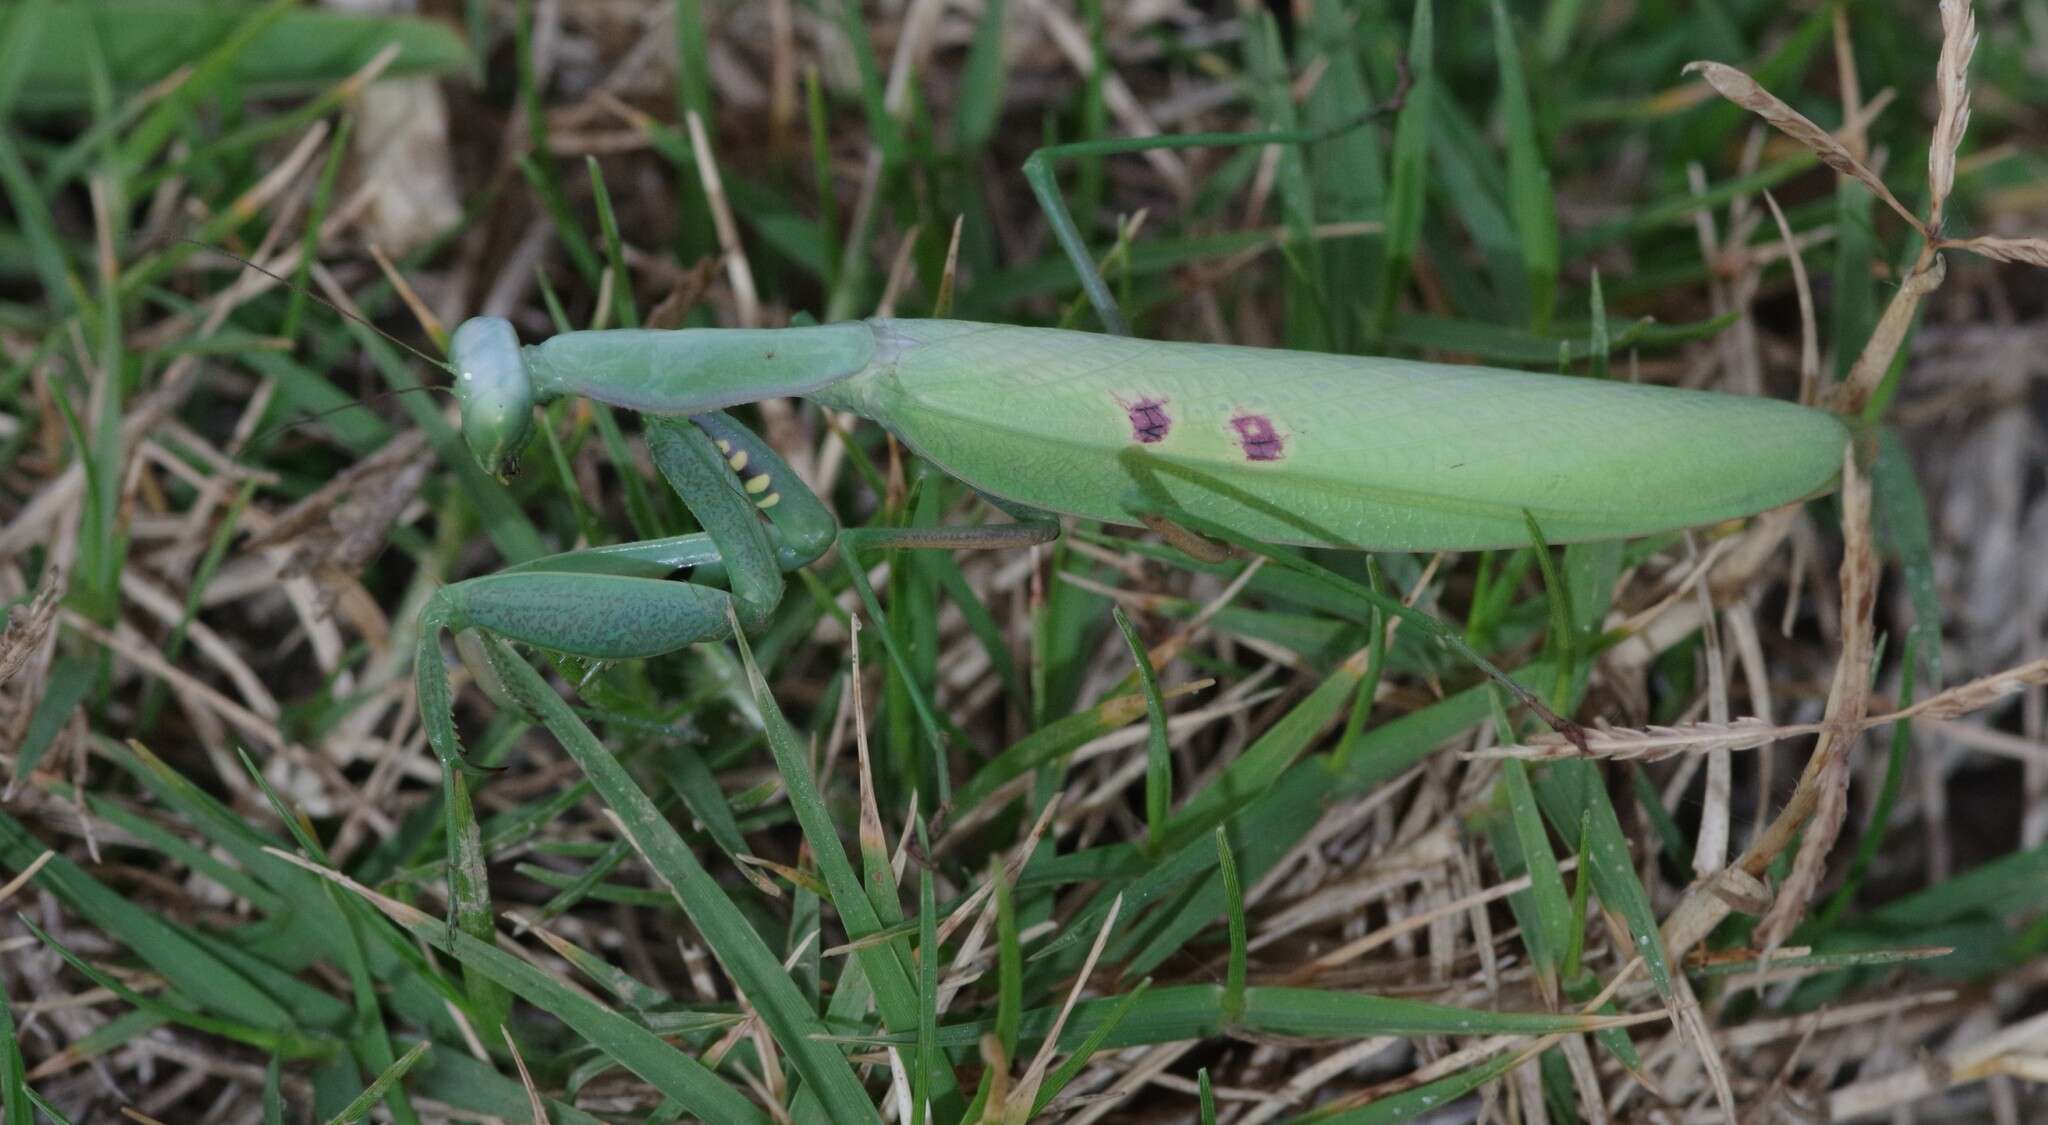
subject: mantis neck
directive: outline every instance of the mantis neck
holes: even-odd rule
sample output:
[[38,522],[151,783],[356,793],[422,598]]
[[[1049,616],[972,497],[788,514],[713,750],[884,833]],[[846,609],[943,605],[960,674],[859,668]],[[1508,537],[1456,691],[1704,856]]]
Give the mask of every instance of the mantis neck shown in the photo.
[[873,330],[864,322],[777,329],[602,330],[564,333],[522,350],[539,402],[574,394],[637,412],[691,415],[781,396],[810,395],[867,369],[876,354]]

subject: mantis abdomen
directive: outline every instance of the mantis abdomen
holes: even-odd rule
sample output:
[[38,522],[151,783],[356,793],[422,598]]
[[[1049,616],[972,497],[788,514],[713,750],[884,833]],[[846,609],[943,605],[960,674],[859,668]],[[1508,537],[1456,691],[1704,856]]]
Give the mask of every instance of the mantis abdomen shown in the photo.
[[1849,432],[1832,414],[1779,401],[1466,366],[1215,345],[1158,342],[1081,332],[933,320],[877,320],[873,355],[864,369],[810,395],[878,421],[937,466],[992,495],[1056,512],[1123,524],[1149,508],[1177,508],[1267,541],[1378,550],[1480,549],[1525,544],[1527,510],[1554,543],[1632,537],[1743,516],[1826,491],[1836,481]]

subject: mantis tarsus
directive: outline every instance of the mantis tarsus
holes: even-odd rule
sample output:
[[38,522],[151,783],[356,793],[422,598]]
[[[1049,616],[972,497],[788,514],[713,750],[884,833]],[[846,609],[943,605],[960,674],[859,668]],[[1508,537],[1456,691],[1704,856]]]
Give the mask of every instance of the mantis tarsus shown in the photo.
[[[1531,518],[1551,543],[1625,538],[1740,517],[1825,492],[1834,485],[1849,432],[1832,414],[1782,402],[1586,379],[1410,361],[1134,339],[1126,336],[938,320],[869,320],[787,329],[581,330],[522,348],[507,320],[477,317],[458,327],[450,348],[465,440],[486,471],[503,472],[527,440],[536,405],[574,395],[643,413],[652,460],[705,530],[695,534],[560,554],[442,588],[423,615],[416,677],[430,743],[447,765],[460,766],[439,633],[476,628],[557,653],[604,660],[653,656],[761,623],[778,603],[785,573],[815,561],[831,547],[944,548],[1019,546],[1055,539],[1062,515],[1129,524],[1227,530],[1248,541],[1369,550],[1457,550],[1526,545]],[[930,462],[971,486],[1017,521],[969,528],[844,531],[768,445],[724,413],[727,407],[795,395],[878,422]],[[1083,277],[1094,269],[1057,198],[1039,193]],[[1100,283],[1085,288],[1107,325],[1122,324]],[[1239,143],[1312,140],[1290,132],[1231,138]],[[1120,148],[1212,142],[1216,138],[1176,138]],[[1039,153],[1027,167],[1040,184],[1045,157]],[[1554,725],[1560,722],[1524,692],[1518,694]]]

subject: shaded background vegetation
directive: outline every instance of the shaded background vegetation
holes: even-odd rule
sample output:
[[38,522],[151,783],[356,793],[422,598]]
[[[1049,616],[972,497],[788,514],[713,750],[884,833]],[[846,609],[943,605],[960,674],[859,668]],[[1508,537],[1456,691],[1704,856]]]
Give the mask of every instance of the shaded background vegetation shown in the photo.
[[[0,322],[0,741],[10,782],[0,824],[1,920],[5,1114],[193,1120],[658,1120],[722,1097],[852,1119],[827,1079],[856,1082],[892,1116],[917,1092],[947,1121],[1018,1091],[1071,989],[1087,997],[1057,1040],[1054,1112],[1085,1119],[1603,1120],[1912,1112],[1927,1120],[2040,1116],[2048,745],[2043,739],[2045,290],[2029,266],[1954,252],[1869,401],[1874,518],[1835,502],[1619,548],[1308,560],[1409,599],[1592,720],[1623,728],[1760,718],[1750,750],[1695,726],[1672,758],[1526,766],[1458,754],[1535,733],[1442,649],[1318,579],[1271,563],[1195,564],[1138,533],[1082,526],[1057,549],[895,560],[878,572],[888,622],[866,620],[836,563],[804,573],[747,656],[729,644],[603,669],[541,659],[626,769],[611,784],[450,662],[473,755],[503,769],[455,796],[424,747],[410,679],[415,615],[434,587],[556,549],[685,531],[689,517],[647,469],[635,418],[565,401],[509,485],[477,472],[450,427],[438,371],[320,303],[331,302],[428,354],[463,316],[508,315],[530,341],[567,326],[775,324],[885,314],[1095,327],[1017,167],[1048,142],[1337,124],[1403,92],[1396,111],[1310,146],[1186,149],[1065,162],[1060,184],[1140,336],[1469,361],[1814,400],[1847,375],[1923,252],[1912,223],[1680,68],[1702,57],[1739,67],[1824,129],[1923,217],[1942,106],[1942,18],[1932,5],[1605,2],[1211,4],[1090,0],[433,4],[418,18],[345,17],[295,4],[0,3]],[[2047,227],[2048,4],[1986,4],[1944,235],[2024,237]],[[785,401],[745,413],[852,526],[978,522],[990,514],[868,426]],[[295,850],[431,917],[447,914],[448,836],[478,830],[502,959],[266,853]],[[1872,728],[1799,784],[1816,738],[1775,728],[1989,679],[1940,714]],[[1173,724],[1153,743],[1114,603],[1159,663]],[[1798,800],[1818,804],[1822,828],[1751,851],[1764,882],[1719,874]],[[640,801],[661,810],[708,879],[628,831]],[[1664,957],[1647,937],[1705,909],[1716,917]],[[1843,610],[1849,574],[1876,578],[1873,624]],[[943,754],[917,723],[914,696],[946,719]],[[911,678],[885,673],[884,627],[910,655]],[[1626,1030],[1564,1017],[1598,1001]],[[791,988],[804,1018],[758,1015]],[[735,961],[751,940],[788,970]]]

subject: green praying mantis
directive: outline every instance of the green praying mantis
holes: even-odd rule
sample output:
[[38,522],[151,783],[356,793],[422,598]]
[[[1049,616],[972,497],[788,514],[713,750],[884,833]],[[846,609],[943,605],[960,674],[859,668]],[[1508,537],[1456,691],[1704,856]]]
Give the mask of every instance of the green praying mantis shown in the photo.
[[[1057,539],[1061,516],[1152,527],[1198,553],[1206,530],[1249,542],[1373,551],[1467,550],[1527,545],[1532,520],[1550,543],[1621,539],[1733,519],[1828,492],[1836,484],[1850,431],[1833,413],[1773,400],[1469,366],[1131,338],[1051,180],[1049,159],[1106,150],[1101,143],[1043,149],[1024,169],[1108,334],[943,320],[877,319],[784,329],[579,330],[523,347],[505,319],[474,317],[453,333],[450,355],[465,442],[485,471],[504,473],[531,435],[534,407],[572,395],[641,413],[653,462],[704,530],[693,534],[562,553],[440,588],[422,613],[415,681],[429,743],[449,768],[464,767],[439,639],[444,631],[480,630],[551,652],[603,661],[655,656],[761,625],[782,598],[785,575],[841,548],[1011,548]],[[791,395],[877,422],[936,467],[964,482],[1015,521],[968,527],[845,531],[769,445],[725,413],[731,407]],[[1230,143],[1295,143],[1325,134],[1294,132],[1231,136]],[[1214,136],[1118,142],[1114,150],[1216,143]],[[1464,655],[1512,687],[1474,651]],[[1518,691],[1549,722],[1561,721]]]

